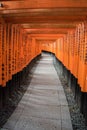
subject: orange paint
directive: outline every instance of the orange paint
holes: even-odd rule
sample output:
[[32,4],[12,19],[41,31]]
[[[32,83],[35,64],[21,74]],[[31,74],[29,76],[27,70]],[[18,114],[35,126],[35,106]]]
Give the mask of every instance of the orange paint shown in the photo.
[[2,38],[3,26],[4,25],[0,24],[0,85],[2,85]]

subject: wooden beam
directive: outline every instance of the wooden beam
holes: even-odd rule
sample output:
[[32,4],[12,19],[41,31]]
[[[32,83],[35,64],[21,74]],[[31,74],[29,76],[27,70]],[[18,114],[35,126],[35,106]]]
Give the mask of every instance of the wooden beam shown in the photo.
[[75,30],[75,28],[54,28],[56,29],[50,28],[36,28],[38,29],[34,28],[30,29],[26,28],[25,30],[28,32],[37,31],[42,31],[40,30],[45,31],[64,31],[71,30]]
[[85,8],[78,8],[80,7],[76,8],[75,7],[73,8],[69,8],[65,7],[67,8],[56,8],[48,9],[50,8],[46,9],[17,9],[11,10],[7,9],[3,10],[4,9],[0,10],[1,15],[2,14],[12,16],[28,16],[35,15],[33,16],[42,15],[44,14],[45,15],[63,15],[61,16],[68,15],[74,15],[72,14],[77,15],[81,15],[79,16],[83,15],[87,15],[87,8],[83,7]]
[[55,29],[49,28],[44,29],[46,28],[42,28],[40,29],[25,29],[27,33],[32,34],[48,34],[46,33],[53,34],[66,34],[67,32],[71,30],[75,30],[75,28],[71,28],[67,29],[69,28],[63,28],[65,29],[61,28],[57,29],[59,28]]
[[29,29],[37,28],[35,29],[44,28],[53,28],[51,29],[58,28],[69,28],[67,29],[71,28],[75,28],[77,26],[74,24],[58,24],[44,23],[40,24],[36,23],[35,24],[31,23],[29,24],[22,24],[23,28],[26,28],[24,29],[29,28],[27,29],[31,28]]
[[65,36],[65,34],[29,34],[30,37],[37,37],[37,39],[44,39],[42,38],[48,39],[46,38],[53,39],[57,39],[57,38]]
[[18,24],[21,23],[21,24],[26,23],[68,23],[72,22],[72,23],[76,22],[80,22],[86,20],[86,16],[76,16],[72,15],[74,16],[55,16],[57,17],[53,16],[44,16],[32,17],[34,16],[28,17],[29,16],[25,17],[27,16],[23,17],[4,17],[5,21],[11,23],[17,24],[18,22]]
[[76,0],[78,1],[74,0],[26,0],[24,1],[17,1],[19,2],[15,1],[8,1],[2,2],[4,6],[4,9],[24,9],[31,8],[29,9],[34,8],[32,9],[39,8],[51,8],[66,7],[87,7],[87,0],[78,0],[80,1]]

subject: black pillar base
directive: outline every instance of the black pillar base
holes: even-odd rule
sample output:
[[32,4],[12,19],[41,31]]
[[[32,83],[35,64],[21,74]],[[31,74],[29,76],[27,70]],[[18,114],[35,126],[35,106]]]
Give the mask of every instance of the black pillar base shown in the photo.
[[0,111],[2,109],[3,105],[3,100],[2,91],[2,87],[0,85]]
[[73,93],[73,95],[77,103],[82,114],[84,115],[86,124],[87,124],[87,93],[85,93],[81,92],[81,87],[79,86],[77,78],[61,63],[57,58],[55,58],[54,63],[54,64],[59,75],[60,77],[62,75],[67,83],[68,85],[68,87],[70,87]]

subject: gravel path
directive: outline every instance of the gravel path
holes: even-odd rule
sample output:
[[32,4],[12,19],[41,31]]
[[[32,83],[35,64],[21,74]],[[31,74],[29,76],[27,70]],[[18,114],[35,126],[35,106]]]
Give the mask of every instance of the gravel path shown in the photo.
[[53,65],[53,58],[49,55],[42,55],[41,59],[38,61],[36,63],[34,67],[33,66],[34,70],[32,74],[33,76],[31,81],[29,85],[28,86],[27,90],[13,113],[4,125],[2,129],[0,130],[5,130],[3,129],[10,130],[72,130],[72,127],[70,115],[68,105],[65,94],[64,93],[63,87],[60,82],[59,78]]
[[[81,114],[78,106],[74,99],[74,97],[72,91],[68,86],[66,81],[63,76],[60,76],[60,78],[62,85],[63,85],[66,96],[68,103],[71,117],[73,128],[73,130],[87,130],[87,126],[85,124],[85,120],[82,114]],[[29,82],[29,78],[32,79],[32,74],[34,70],[32,70],[32,72],[28,75],[27,79],[28,77],[28,81],[26,78],[26,81],[19,87],[21,88],[17,88],[19,89],[13,93],[12,96],[7,103],[6,108],[1,111],[0,112],[0,128],[2,127],[11,115],[15,109],[18,103],[21,99],[25,92],[28,86]],[[57,67],[56,65],[55,68]]]

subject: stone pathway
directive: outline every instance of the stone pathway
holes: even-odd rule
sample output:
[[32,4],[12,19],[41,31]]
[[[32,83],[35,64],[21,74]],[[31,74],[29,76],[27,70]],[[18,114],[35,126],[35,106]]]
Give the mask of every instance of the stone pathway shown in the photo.
[[32,71],[34,70],[33,74],[32,72],[32,77],[33,77],[29,86],[21,101],[19,103],[13,114],[11,116],[1,130],[72,130],[72,127],[70,115],[67,102],[62,85],[61,84],[58,76],[53,65],[53,60],[51,56],[46,54],[42,54],[42,56],[40,60],[36,62],[35,66],[33,67]]

